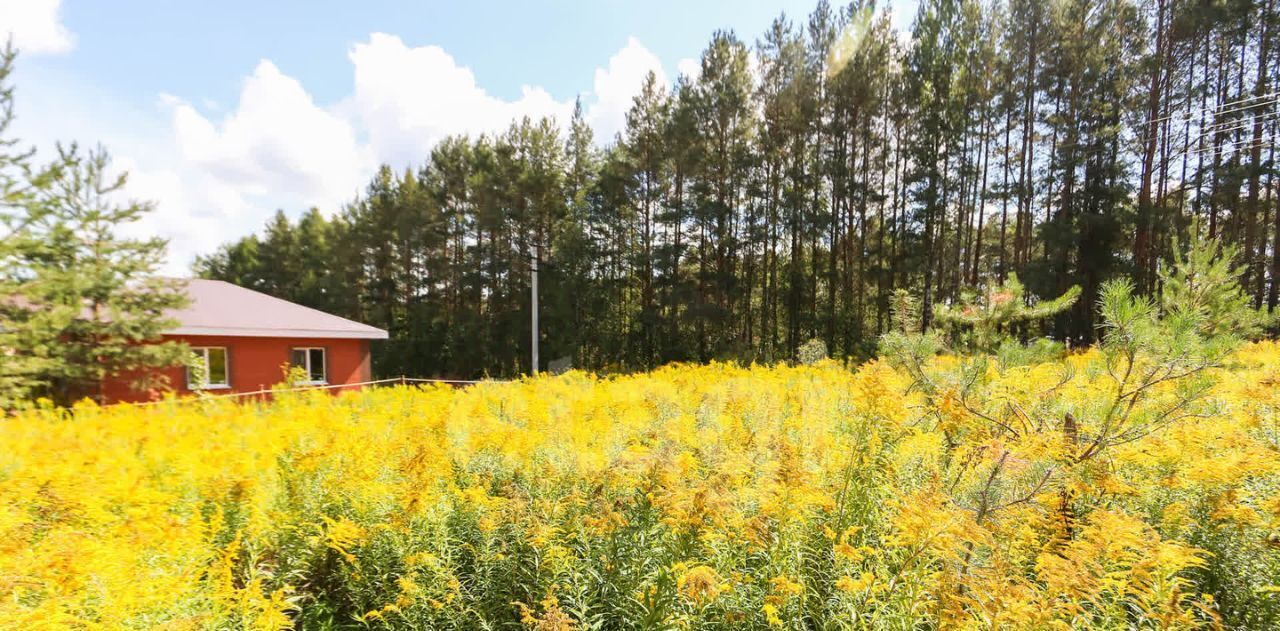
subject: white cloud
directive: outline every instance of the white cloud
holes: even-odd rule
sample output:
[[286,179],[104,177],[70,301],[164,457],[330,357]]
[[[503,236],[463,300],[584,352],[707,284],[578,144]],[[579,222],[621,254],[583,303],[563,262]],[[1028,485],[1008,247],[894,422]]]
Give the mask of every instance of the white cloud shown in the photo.
[[5,40],[12,36],[14,46],[24,54],[55,54],[68,52],[74,48],[75,42],[73,35],[61,24],[60,9],[61,0],[0,0],[0,40]]
[[303,200],[305,204],[332,207],[353,197],[364,183],[375,164],[372,153],[357,141],[356,132],[346,120],[318,106],[298,81],[285,75],[269,61],[261,61],[244,83],[237,109],[219,122],[213,123],[189,103],[169,97],[164,99],[172,104],[175,140],[183,158],[220,181],[252,195],[285,195]]
[[[523,85],[520,97],[512,101],[499,98],[483,90],[473,72],[438,46],[409,47],[395,35],[374,32],[367,41],[353,46],[349,54],[355,73],[355,92],[343,107],[359,120],[379,161],[400,165],[421,161],[436,142],[452,134],[474,134],[502,132],[513,122],[527,116],[535,120],[545,117],[556,119],[564,128],[573,111],[573,99],[557,100],[541,87]],[[584,95],[585,115],[600,141],[608,141],[623,127],[625,116],[647,73],[653,70],[662,86],[669,85],[659,58],[633,37],[600,68],[595,70],[591,93]]]
[[169,259],[164,272],[173,275],[185,275],[190,263],[197,255],[211,253],[228,238],[235,228],[259,225],[265,218],[265,211],[260,210],[237,190],[196,170],[179,165],[164,166],[142,165],[130,156],[117,156],[113,161],[114,170],[128,173],[126,192],[129,198],[154,202],[155,210],[144,221],[122,228],[124,234],[141,238],[159,235],[169,240]]
[[[156,201],[156,211],[126,233],[137,236],[162,236],[170,241],[169,274],[185,274],[196,255],[211,253],[221,244],[259,230],[278,207],[293,215],[313,205],[330,214],[358,195],[380,163],[401,167],[420,164],[437,142],[451,134],[498,133],[520,117],[553,117],[566,127],[575,102],[572,97],[559,100],[541,87],[526,85],[515,99],[503,99],[485,90],[473,72],[438,46],[411,47],[394,35],[375,33],[348,51],[355,83],[352,93],[332,104],[317,103],[304,85],[268,60],[262,60],[242,82],[237,100],[218,104],[166,94],[159,95],[155,109],[137,108],[81,85],[41,86],[33,109],[19,108],[24,136],[44,147],[59,137],[103,142],[114,151],[115,167],[130,174],[126,192],[130,198]],[[592,75],[591,90],[582,95],[586,116],[600,142],[609,142],[624,125],[625,116],[647,73],[653,71],[664,88],[669,82],[658,58],[633,37]]]
[[693,58],[683,58],[677,62],[677,68],[678,72],[691,80],[697,79],[700,75],[701,71],[701,63],[699,59]]
[[747,70],[752,86],[758,86],[762,84],[763,80],[763,74],[764,70],[760,60],[759,55],[750,52],[747,56]]
[[211,253],[218,245],[257,230],[278,207],[294,214],[313,205],[331,214],[359,193],[378,164],[370,147],[358,139],[357,131],[345,116],[333,110],[319,106],[297,80],[282,73],[272,62],[263,60],[243,82],[238,102],[226,116],[215,120],[181,98],[162,93],[159,110],[170,117],[171,135],[167,146],[145,145],[117,158],[117,166],[130,172],[128,191],[132,197],[156,201],[156,210],[139,229],[170,239],[169,273],[184,273],[196,255]]
[[169,240],[169,260],[164,273],[185,275],[196,255],[212,253],[220,244],[256,231],[278,207],[295,213],[314,205],[331,214],[356,195],[367,181],[376,164],[368,147],[357,140],[355,129],[343,118],[317,105],[298,81],[285,75],[269,61],[262,61],[244,81],[237,105],[229,115],[213,121],[192,104],[173,95],[161,94],[155,112],[170,119],[168,133],[158,137],[137,130],[134,134],[111,134],[107,146],[117,148],[112,167],[130,174],[125,191],[130,198],[155,202],[155,210],[141,222],[121,229],[130,236],[160,236]]
[[647,74],[653,71],[659,85],[665,89],[669,84],[660,60],[632,36],[623,48],[609,59],[607,67],[595,70],[593,100],[586,112],[587,121],[593,128],[596,138],[602,141],[610,141],[624,126],[626,113],[632,105],[633,99],[640,91]]
[[397,36],[374,32],[368,42],[355,45],[349,53],[355,76],[355,91],[349,105],[366,131],[373,151],[380,161],[400,165],[421,161],[436,142],[452,134],[476,134],[502,131],[513,121],[525,116],[535,119],[549,116],[566,121],[572,110],[572,102],[559,102],[540,87],[522,86],[521,97],[514,101],[506,101],[489,94],[479,86],[472,70],[459,64],[439,46],[408,47]]

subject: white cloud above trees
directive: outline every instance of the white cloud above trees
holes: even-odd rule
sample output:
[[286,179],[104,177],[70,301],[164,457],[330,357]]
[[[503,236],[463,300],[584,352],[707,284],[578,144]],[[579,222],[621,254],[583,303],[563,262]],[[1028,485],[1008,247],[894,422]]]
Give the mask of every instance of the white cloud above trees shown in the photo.
[[187,102],[170,97],[174,138],[183,161],[230,187],[250,195],[288,195],[307,205],[329,206],[354,196],[376,165],[371,147],[357,141],[357,133],[350,121],[317,104],[298,81],[285,75],[272,62],[263,60],[243,83],[237,108],[217,122],[212,121]]
[[523,116],[565,118],[571,111],[572,103],[557,102],[544,88],[522,86],[520,98],[512,101],[497,98],[481,87],[470,69],[457,63],[454,58],[438,46],[408,47],[398,36],[375,32],[368,40],[352,47],[348,55],[354,70],[354,92],[348,100],[356,123],[365,131],[369,145],[379,161],[394,164],[420,162],[435,143],[452,134],[496,133]]
[[0,45],[11,37],[14,46],[26,54],[58,54],[70,52],[75,47],[75,38],[60,21],[61,0],[0,0]]
[[[437,45],[410,46],[393,34],[374,33],[347,51],[354,79],[352,92],[333,103],[318,103],[305,85],[270,60],[261,60],[242,81],[235,102],[224,109],[214,109],[205,100],[162,94],[157,108],[115,128],[112,118],[94,116],[92,111],[70,111],[92,107],[64,97],[46,111],[23,111],[22,84],[19,88],[19,113],[32,130],[57,130],[59,140],[86,134],[85,125],[69,131],[60,122],[72,117],[95,122],[86,141],[106,140],[119,168],[132,172],[127,190],[130,197],[155,200],[158,210],[133,232],[157,234],[170,240],[170,273],[185,273],[196,254],[209,252],[220,243],[257,231],[277,208],[294,215],[312,206],[333,214],[358,194],[381,163],[400,168],[422,164],[437,141],[454,134],[502,133],[515,119],[551,117],[567,128],[576,95],[558,99],[537,85],[524,85],[515,99],[504,99],[488,91],[474,72]],[[654,71],[662,85],[669,82],[658,57],[632,37],[588,78],[591,87],[581,95],[585,113],[601,144],[609,143],[624,124],[625,115],[647,72]],[[31,141],[46,145],[47,133],[25,135]],[[57,19],[57,3],[45,13]],[[44,50],[54,50],[55,40],[49,39]]]
[[624,127],[626,113],[631,107],[633,98],[638,94],[648,73],[653,72],[660,85],[669,87],[669,82],[659,59],[632,36],[623,48],[612,56],[605,67],[595,69],[592,98],[585,102],[587,120],[591,125],[599,142],[610,142]]
[[[374,33],[348,50],[354,78],[354,92],[331,106],[318,105],[301,83],[264,59],[243,82],[237,105],[222,117],[205,114],[195,104],[173,96],[163,95],[180,163],[173,168],[140,169],[135,180],[146,184],[144,192],[157,195],[162,217],[174,215],[180,219],[169,226],[177,269],[184,269],[195,254],[209,251],[207,231],[201,230],[201,247],[187,247],[197,239],[171,230],[189,225],[180,218],[193,218],[197,224],[220,213],[235,219],[219,232],[218,243],[257,229],[278,206],[294,213],[313,205],[330,214],[357,195],[380,163],[399,168],[423,163],[434,144],[453,134],[502,133],[513,121],[551,117],[566,129],[576,98],[558,100],[541,87],[525,85],[515,100],[500,99],[483,88],[473,72],[439,46],[410,47],[394,34]],[[623,126],[626,112],[650,70],[666,86],[667,80],[659,58],[632,37],[593,76],[592,90],[582,95],[586,116],[600,142],[608,142]],[[206,199],[221,199],[222,209],[208,209]]]
[[682,58],[677,64],[677,69],[680,74],[685,76],[692,80],[698,78],[701,73],[701,60],[694,58]]

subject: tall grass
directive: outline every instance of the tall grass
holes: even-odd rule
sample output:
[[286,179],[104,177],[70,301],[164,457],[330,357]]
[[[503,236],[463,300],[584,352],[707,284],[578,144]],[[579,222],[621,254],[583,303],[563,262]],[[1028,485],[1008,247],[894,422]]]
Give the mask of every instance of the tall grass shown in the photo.
[[[793,629],[1276,627],[1280,622],[1280,347],[1267,343],[1247,347],[1212,394],[1217,415],[1187,420],[1120,448],[1092,483],[1079,489],[1039,473],[1048,469],[1029,446],[1016,449],[1000,480],[987,480],[981,467],[959,470],[954,463],[995,453],[982,432],[952,432],[967,420],[963,410],[927,410],[905,376],[878,362],[850,371],[829,361],[801,367],[673,366],[642,375],[603,379],[579,373],[466,388],[390,388],[336,396],[314,393],[281,396],[271,403],[177,402],[156,406],[39,410],[0,422],[0,628],[50,628]],[[1032,366],[1002,376],[991,392],[1027,404],[1058,379],[1056,368]],[[1080,374],[1065,400],[1084,409],[1105,377],[1086,352],[1069,360]],[[978,519],[976,498],[994,497],[992,485],[1004,485],[1002,506]],[[1074,524],[1059,524],[1058,502],[1066,491],[1078,498]]]

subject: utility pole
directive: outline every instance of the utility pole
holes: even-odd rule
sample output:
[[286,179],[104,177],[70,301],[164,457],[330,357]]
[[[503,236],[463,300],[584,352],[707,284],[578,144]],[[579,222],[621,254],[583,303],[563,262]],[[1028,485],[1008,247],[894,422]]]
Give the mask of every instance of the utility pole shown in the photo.
[[531,247],[531,269],[532,273],[531,280],[531,374],[537,375],[539,366],[539,324],[538,319],[539,315],[538,298],[538,246],[535,242]]

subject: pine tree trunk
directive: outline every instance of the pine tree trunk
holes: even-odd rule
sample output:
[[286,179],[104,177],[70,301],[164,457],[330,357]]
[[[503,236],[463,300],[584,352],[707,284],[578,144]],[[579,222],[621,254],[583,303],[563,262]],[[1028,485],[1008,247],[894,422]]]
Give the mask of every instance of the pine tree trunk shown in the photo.
[[[1259,39],[1257,75],[1253,93],[1254,118],[1250,144],[1250,165],[1247,202],[1243,207],[1245,223],[1243,253],[1246,258],[1242,286],[1248,290],[1252,276],[1262,274],[1262,258],[1265,254],[1265,239],[1262,247],[1255,251],[1258,229],[1258,209],[1263,165],[1261,159],[1264,134],[1264,114],[1271,108],[1259,108],[1258,104],[1264,97],[1268,88],[1268,73],[1269,51],[1271,40],[1270,32],[1271,12],[1274,0],[1268,0],[1263,9],[1262,16],[1263,27]],[[1255,304],[1260,304],[1263,296],[1258,291],[1255,295]]]
[[1166,51],[1166,0],[1157,0],[1156,54],[1148,87],[1147,118],[1142,127],[1143,149],[1137,205],[1137,218],[1134,245],[1134,261],[1138,288],[1149,291],[1154,273],[1151,263],[1152,219],[1152,183],[1159,125],[1158,118],[1162,101],[1163,71],[1168,55]]

